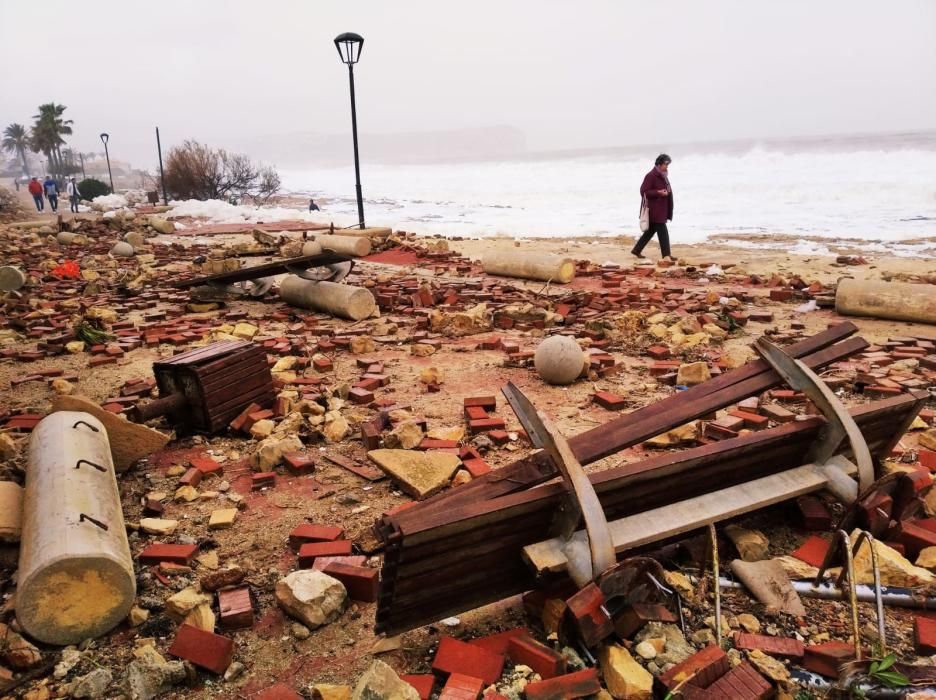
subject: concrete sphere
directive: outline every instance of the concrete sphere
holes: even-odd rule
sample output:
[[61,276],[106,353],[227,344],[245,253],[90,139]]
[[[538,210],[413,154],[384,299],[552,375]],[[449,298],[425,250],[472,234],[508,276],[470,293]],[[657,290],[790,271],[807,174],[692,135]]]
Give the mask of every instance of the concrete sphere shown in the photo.
[[575,340],[571,337],[555,335],[546,339],[540,344],[535,352],[534,359],[535,369],[544,381],[550,384],[559,385],[571,384],[583,371],[585,360],[585,355]]

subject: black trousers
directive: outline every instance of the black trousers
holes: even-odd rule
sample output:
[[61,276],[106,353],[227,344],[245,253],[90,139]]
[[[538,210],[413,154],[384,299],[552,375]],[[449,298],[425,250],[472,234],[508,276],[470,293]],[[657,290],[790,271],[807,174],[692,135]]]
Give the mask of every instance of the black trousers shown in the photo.
[[651,222],[648,231],[644,232],[634,247],[632,252],[636,254],[640,254],[656,233],[661,250],[662,257],[670,257],[670,247],[667,227],[666,223],[657,223]]

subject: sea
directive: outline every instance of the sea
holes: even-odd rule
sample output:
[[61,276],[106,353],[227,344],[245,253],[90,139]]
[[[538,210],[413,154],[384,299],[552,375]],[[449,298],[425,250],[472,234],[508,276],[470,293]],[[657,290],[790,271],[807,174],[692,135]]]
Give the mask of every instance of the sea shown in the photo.
[[[611,237],[638,232],[639,185],[662,149],[671,156],[670,179],[675,199],[675,215],[670,227],[671,240],[682,243],[723,240],[746,247],[788,248],[791,252],[827,254],[842,241],[865,252],[915,256],[936,256],[936,131],[924,132],[613,148],[528,154],[502,159],[390,163],[367,163],[366,139],[362,140],[362,183],[366,221],[417,233],[467,237]],[[353,164],[343,167],[317,166],[281,171],[286,192],[316,197],[326,215],[348,226],[357,220]]]

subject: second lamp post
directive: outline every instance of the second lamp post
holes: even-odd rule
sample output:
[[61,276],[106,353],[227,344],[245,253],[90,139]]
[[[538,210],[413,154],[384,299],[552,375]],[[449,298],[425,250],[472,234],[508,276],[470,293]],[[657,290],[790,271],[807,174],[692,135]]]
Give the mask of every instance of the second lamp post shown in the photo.
[[361,230],[365,228],[362,193],[359,162],[355,96],[353,66],[358,62],[364,41],[362,37],[355,33],[348,32],[339,35],[333,40],[343,63],[348,65],[350,86],[352,124],[357,201],[359,218],[359,226]]
[[114,192],[114,186],[112,177],[111,168],[109,157],[108,144],[109,136],[106,132],[99,135],[104,145],[109,178],[111,193],[112,195]]

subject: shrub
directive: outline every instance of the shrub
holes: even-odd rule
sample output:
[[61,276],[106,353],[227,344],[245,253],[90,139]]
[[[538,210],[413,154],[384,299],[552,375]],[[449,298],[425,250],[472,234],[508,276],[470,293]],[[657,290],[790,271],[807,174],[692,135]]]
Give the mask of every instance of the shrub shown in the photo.
[[248,197],[259,203],[266,200],[280,189],[280,179],[274,168],[255,164],[244,154],[230,153],[223,149],[214,149],[195,141],[186,141],[183,145],[171,149],[167,158],[165,172],[166,188],[175,198],[188,199],[228,199],[232,196],[239,198]]
[[82,199],[91,201],[97,197],[110,194],[110,189],[108,185],[98,179],[92,178],[87,178],[78,183],[79,192],[81,193]]

